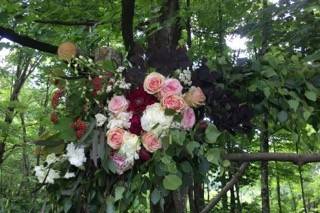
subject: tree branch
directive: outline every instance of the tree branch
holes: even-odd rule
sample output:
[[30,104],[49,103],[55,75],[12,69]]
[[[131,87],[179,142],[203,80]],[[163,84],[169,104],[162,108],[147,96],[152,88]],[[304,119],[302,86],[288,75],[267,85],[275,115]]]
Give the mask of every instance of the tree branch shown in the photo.
[[2,27],[0,25],[0,36],[14,42],[26,47],[29,47],[41,51],[53,54],[57,54],[57,51],[58,47],[44,42],[38,41],[27,36],[23,35],[21,35],[17,33],[11,29]]
[[36,23],[45,24],[57,25],[70,26],[93,26],[99,24],[99,21],[94,20],[78,21],[69,21],[53,20],[37,20],[33,21]]
[[222,189],[208,204],[200,213],[206,213],[208,212],[215,207],[225,194],[238,182],[240,178],[244,173],[249,164],[248,162],[245,162],[241,164],[241,165],[238,172],[234,174],[232,178]]
[[320,162],[320,153],[312,154],[305,154],[285,153],[230,153],[222,156],[223,159],[233,161],[241,162],[262,161],[276,161],[287,162],[291,162],[298,165],[303,165],[309,163],[316,162]]

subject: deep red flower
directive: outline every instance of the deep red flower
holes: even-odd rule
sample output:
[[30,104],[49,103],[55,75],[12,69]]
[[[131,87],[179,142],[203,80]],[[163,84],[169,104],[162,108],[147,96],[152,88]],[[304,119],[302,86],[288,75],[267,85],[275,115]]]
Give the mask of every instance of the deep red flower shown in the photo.
[[85,133],[87,128],[87,124],[79,118],[72,124],[72,128],[76,131],[76,135],[77,139],[80,139]]
[[50,119],[53,124],[57,124],[59,120],[58,116],[56,112],[52,112],[50,118]]
[[147,161],[151,159],[151,153],[149,153],[146,149],[142,147],[139,152],[139,159],[141,159],[143,161]]
[[97,95],[97,91],[98,93],[102,88],[103,84],[102,86],[102,79],[99,77],[94,77],[91,81],[93,88],[93,95],[95,96]]
[[139,135],[141,134],[142,129],[141,125],[140,116],[137,114],[133,114],[132,118],[130,120],[131,125],[130,126],[129,131],[134,134]]
[[129,100],[129,104],[128,111],[131,111],[135,113],[136,114],[142,113],[148,105],[150,105],[158,101],[156,97],[145,92],[142,86],[139,87],[133,90],[128,93],[126,98]]
[[51,101],[51,105],[53,109],[56,109],[57,105],[58,106],[60,99],[63,95],[63,91],[61,89],[57,89],[59,90],[56,90],[53,94]]

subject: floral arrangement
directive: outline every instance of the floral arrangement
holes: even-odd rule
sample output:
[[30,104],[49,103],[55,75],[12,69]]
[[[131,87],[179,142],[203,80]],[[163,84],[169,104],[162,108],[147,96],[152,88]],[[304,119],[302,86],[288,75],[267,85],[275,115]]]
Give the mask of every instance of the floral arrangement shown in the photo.
[[[152,70],[146,74],[142,85],[134,85],[126,81],[125,75],[127,68],[120,66],[116,66],[112,63],[98,62],[86,57],[80,56],[72,59],[68,67],[65,71],[67,77],[71,79],[76,76],[75,80],[58,79],[53,82],[57,87],[53,92],[51,101],[52,111],[50,117],[53,127],[51,131],[46,133],[35,143],[41,147],[38,152],[46,157],[44,163],[35,167],[35,175],[42,187],[44,186],[53,194],[73,195],[73,202],[80,202],[91,191],[116,202],[120,193],[124,192],[123,188],[127,189],[127,195],[131,195],[129,203],[134,199],[140,188],[135,188],[129,183],[137,181],[138,186],[144,183],[139,179],[135,179],[135,174],[150,172],[158,165],[166,164],[167,168],[164,174],[159,174],[165,190],[176,190],[181,184],[181,178],[173,158],[167,152],[172,149],[179,150],[187,149],[191,157],[196,149],[203,154],[200,144],[194,141],[194,131],[197,122],[195,109],[205,105],[206,98],[201,88],[192,86],[191,75],[191,69],[177,70],[173,76],[166,77],[159,73]],[[128,183],[124,182],[123,178],[131,178]],[[54,202],[60,202],[58,198],[53,196]],[[70,201],[70,196],[62,201]],[[188,163],[184,162],[184,167],[188,167]],[[103,185],[96,189],[98,183]],[[179,156],[180,151],[173,155]],[[66,193],[66,184],[69,188]],[[79,198],[74,198],[77,193]],[[152,174],[148,178],[153,179]],[[77,78],[82,75],[86,77]]]

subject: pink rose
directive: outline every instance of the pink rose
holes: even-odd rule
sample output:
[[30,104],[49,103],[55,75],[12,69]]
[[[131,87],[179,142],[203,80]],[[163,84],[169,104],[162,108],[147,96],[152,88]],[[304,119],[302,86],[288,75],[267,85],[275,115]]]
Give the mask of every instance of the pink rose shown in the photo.
[[127,110],[129,104],[127,100],[124,96],[113,96],[108,105],[109,112],[110,111],[116,114],[117,114],[121,112],[123,112]]
[[184,100],[181,96],[175,95],[169,95],[171,96],[166,96],[162,98],[162,104],[165,108],[175,110],[173,111],[179,112],[185,108],[186,106],[186,104]]
[[142,141],[144,148],[148,151],[152,153],[161,148],[161,143],[157,136],[151,132],[147,132],[142,135]]
[[149,94],[154,94],[158,93],[161,89],[164,83],[165,79],[165,77],[159,73],[156,72],[152,72],[145,78],[143,86],[145,91]]
[[162,97],[172,95],[180,95],[182,92],[183,87],[182,86],[180,82],[177,79],[171,78],[165,80],[163,87],[162,87],[160,92]]
[[198,107],[205,104],[206,97],[205,96],[203,92],[200,87],[196,87],[192,86],[186,94],[184,94],[184,99],[189,106],[192,107]]
[[182,113],[183,117],[181,123],[182,128],[186,129],[190,129],[194,126],[195,122],[195,114],[193,109],[189,107],[187,107]]
[[123,173],[131,168],[132,168],[133,164],[133,163],[128,162],[126,158],[122,155],[117,153],[113,153],[115,154],[111,155],[111,159],[113,162],[116,168],[116,170],[117,174],[122,175]]
[[113,128],[115,129],[110,129],[107,133],[106,138],[107,136],[107,144],[112,148],[115,150],[119,149],[123,143],[123,139],[125,131],[123,129],[119,128]]

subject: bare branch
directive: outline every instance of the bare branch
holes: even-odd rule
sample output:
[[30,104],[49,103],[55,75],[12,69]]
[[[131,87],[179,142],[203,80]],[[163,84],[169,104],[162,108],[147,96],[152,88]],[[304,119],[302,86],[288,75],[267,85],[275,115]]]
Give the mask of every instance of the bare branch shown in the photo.
[[29,47],[41,51],[53,54],[57,54],[57,51],[58,47],[44,42],[38,41],[25,35],[21,35],[17,33],[11,29],[2,27],[0,25],[0,36],[7,39],[26,47]]
[[95,25],[99,24],[103,24],[101,23],[103,22],[99,23],[99,21],[94,20],[78,21],[69,21],[53,20],[35,20],[34,22],[42,24],[60,25],[67,26],[87,26],[91,27]]
[[215,207],[225,194],[238,182],[240,178],[244,173],[246,169],[249,165],[249,163],[247,162],[243,162],[240,167],[238,172],[234,174],[234,175],[232,178],[222,189],[209,203],[201,212],[202,213],[206,213],[208,212]]
[[241,162],[262,161],[276,161],[287,162],[291,162],[298,165],[303,165],[308,163],[319,162],[320,162],[320,153],[306,154],[285,153],[231,153],[223,155],[223,159],[233,161]]

